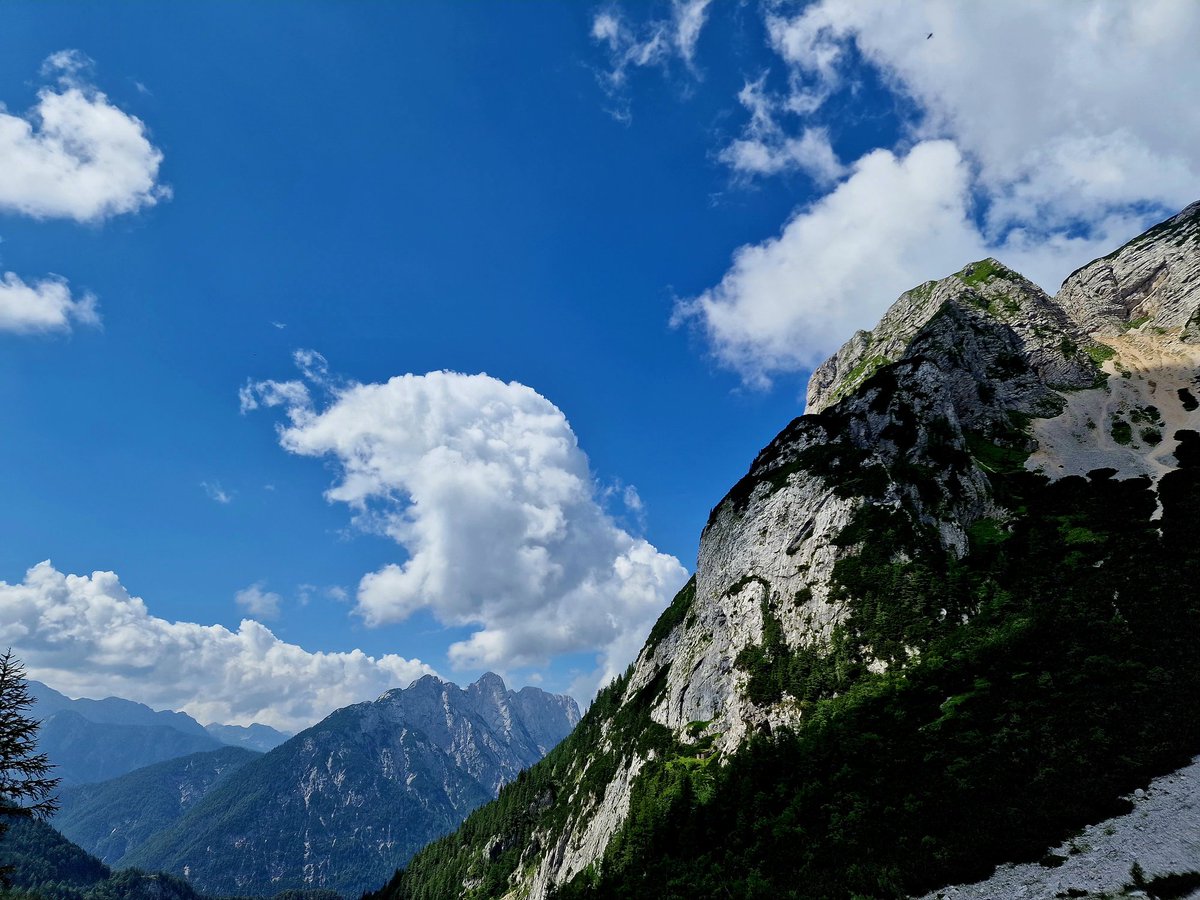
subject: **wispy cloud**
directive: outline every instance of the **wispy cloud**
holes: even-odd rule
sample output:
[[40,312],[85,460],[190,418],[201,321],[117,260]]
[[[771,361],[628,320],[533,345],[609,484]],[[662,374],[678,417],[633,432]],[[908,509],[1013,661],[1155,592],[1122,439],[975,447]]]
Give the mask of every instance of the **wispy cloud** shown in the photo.
[[283,598],[277,593],[265,590],[265,582],[260,581],[236,592],[235,597],[235,602],[237,606],[249,615],[260,620],[269,620],[278,618]]
[[215,481],[203,481],[199,484],[208,497],[215,502],[222,504],[227,504],[231,503],[235,496],[234,492],[225,490],[219,482]]
[[678,61],[694,75],[698,74],[695,62],[697,46],[706,21],[711,0],[672,0],[670,14],[667,18],[640,23],[632,23],[617,4],[606,6],[593,15],[590,36],[607,51],[608,65],[601,75],[601,80],[611,97],[621,101],[612,112],[618,119],[629,120],[628,104],[622,94],[630,69],[649,67],[667,68],[672,61]]

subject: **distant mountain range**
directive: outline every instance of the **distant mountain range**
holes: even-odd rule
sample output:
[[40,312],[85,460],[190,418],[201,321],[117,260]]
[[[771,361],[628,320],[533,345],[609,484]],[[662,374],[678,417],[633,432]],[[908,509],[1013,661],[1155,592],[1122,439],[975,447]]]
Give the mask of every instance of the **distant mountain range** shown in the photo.
[[205,731],[222,744],[264,753],[283,743],[290,735],[263,724],[255,723],[248,726],[227,725],[216,723],[211,723],[205,726]]
[[[100,786],[87,797],[88,811],[69,793],[63,821],[100,853],[122,850],[121,865],[185,875],[198,890],[211,894],[268,895],[287,889],[329,888],[351,897],[383,882],[419,848],[453,828],[566,736],[580,718],[575,700],[530,688],[511,692],[497,675],[489,673],[465,689],[429,676],[368,702],[343,708],[263,756],[243,761],[230,772],[214,774],[217,754],[201,754]],[[163,802],[161,821],[182,810],[168,827],[143,840],[148,821],[133,813],[133,794]],[[192,804],[165,799],[183,784],[203,794]],[[114,809],[119,796],[129,811],[125,823]],[[105,827],[114,829],[115,833],[99,841]]]
[[43,722],[39,734],[39,748],[49,756],[63,787],[105,781],[151,764],[229,745],[262,751],[281,744],[288,736],[264,725],[236,726],[213,724],[206,728],[184,712],[156,711],[143,704],[113,696],[102,700],[71,698],[38,681],[28,681],[29,691],[36,701],[32,713]]
[[452,829],[563,739],[580,719],[576,701],[532,688],[509,691],[500,677],[489,673],[464,689],[430,675],[369,702],[346,707],[290,739],[267,726],[203,726],[183,713],[159,712],[125,699],[73,700],[37,681],[29,684],[43,722],[38,741],[62,775],[61,809],[51,824],[104,866],[169,871],[205,894],[265,896],[288,890],[332,889],[349,896],[382,883],[420,847]]

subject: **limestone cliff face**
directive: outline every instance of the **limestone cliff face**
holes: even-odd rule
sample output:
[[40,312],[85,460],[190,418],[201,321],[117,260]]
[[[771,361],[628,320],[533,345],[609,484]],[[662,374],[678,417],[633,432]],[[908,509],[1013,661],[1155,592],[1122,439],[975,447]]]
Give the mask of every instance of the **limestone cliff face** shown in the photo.
[[1196,251],[1200,236],[1200,201],[1111,253],[1081,268],[1066,279],[1057,297],[1057,302],[1083,332],[1103,337],[1123,334],[1133,322],[1151,329],[1184,330],[1183,334],[1190,343],[1198,340],[1196,312],[1200,304],[1200,254]]
[[[1200,355],[1191,350],[1200,338],[1200,203],[1069,277],[1055,298],[994,259],[980,261],[947,278],[921,285],[901,295],[874,330],[858,332],[811,376],[806,410],[758,455],[747,474],[715,508],[701,538],[692,597],[681,602],[665,633],[658,628],[634,665],[624,695],[627,704],[661,683],[650,716],[684,742],[709,739],[717,753],[733,754],[750,734],[798,723],[804,706],[788,695],[764,705],[751,699],[738,654],[763,642],[766,616],[779,624],[789,648],[820,648],[847,614],[830,580],[837,560],[855,549],[838,539],[863,504],[905,509],[937,533],[944,547],[962,553],[972,524],[1008,515],[992,498],[987,473],[1007,450],[1030,455],[1027,465],[1054,474],[1081,473],[1130,455],[1129,476],[1172,465],[1173,438],[1159,451],[1139,435],[1127,445],[1112,440],[1112,413],[1136,411],[1158,397],[1160,437],[1177,428],[1200,428],[1196,404],[1184,390],[1200,373]],[[575,811],[557,831],[540,833],[511,884],[510,897],[541,898],[598,860],[628,811],[631,785],[648,757],[630,750],[600,797],[572,796]],[[1096,397],[1115,398],[1104,422],[1085,426]],[[1175,366],[1173,380],[1153,382],[1165,359]],[[895,661],[879,658],[872,664],[883,669]]]

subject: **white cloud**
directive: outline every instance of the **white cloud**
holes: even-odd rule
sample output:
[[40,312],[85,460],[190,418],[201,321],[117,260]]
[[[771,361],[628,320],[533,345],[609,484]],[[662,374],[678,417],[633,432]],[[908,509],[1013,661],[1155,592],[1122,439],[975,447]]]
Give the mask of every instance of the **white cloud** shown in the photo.
[[42,73],[56,78],[56,85],[41,88],[36,105],[25,115],[10,114],[0,104],[0,209],[40,218],[67,218],[90,223],[150,206],[169,196],[169,190],[157,182],[163,153],[149,142],[143,122],[110,103],[106,95],[83,79],[91,63],[77,51],[59,51],[47,60]]
[[772,97],[764,90],[765,74],[756,80],[746,82],[738,97],[743,106],[751,115],[742,137],[731,142],[718,154],[721,160],[743,175],[773,175],[792,170],[803,171],[819,183],[827,184],[842,176],[846,171],[833,150],[827,130],[821,127],[805,127],[799,137],[788,135],[778,120],[788,101]]
[[624,85],[629,68],[666,66],[674,59],[680,59],[693,73],[696,48],[707,17],[710,0],[672,0],[669,18],[653,20],[639,26],[630,25],[616,6],[606,8],[593,15],[591,37],[606,47],[609,57],[610,69],[604,76],[610,87],[618,88]]
[[19,333],[58,332],[69,331],[74,323],[96,326],[100,321],[96,308],[96,298],[90,292],[74,297],[66,280],[55,276],[27,283],[14,273],[6,272],[0,280],[0,331]]
[[730,269],[718,285],[676,308],[677,321],[695,319],[703,326],[720,361],[740,371],[749,382],[766,385],[772,373],[812,367],[864,323],[871,322],[900,291],[938,274],[949,273],[986,254],[966,208],[967,167],[952,142],[939,141],[920,144],[902,159],[883,149],[859,159],[851,176],[819,201],[795,214],[776,238],[737,249]]
[[202,481],[200,484],[206,495],[212,500],[223,505],[231,503],[234,497],[234,493],[223,488],[219,481]]
[[978,169],[979,186],[996,199],[988,225],[996,229],[1036,220],[1056,227],[1074,220],[1099,218],[1117,207],[1154,203],[1174,210],[1195,199],[1200,128],[1190,93],[1177,86],[1200,83],[1200,6],[1175,0],[1149,0],[1135,4],[1105,0],[1079,4],[1047,4],[1034,0],[965,4],[948,0],[929,0],[915,4],[896,0],[867,4],[843,0],[821,0],[794,17],[769,16],[770,37],[802,90],[829,92],[843,80],[851,42],[897,91],[914,100],[922,115],[914,130],[915,138],[950,137]]
[[131,595],[113,572],[96,572],[89,576],[68,575],[43,562],[29,570],[21,583],[0,582],[0,632],[27,666],[30,675],[72,696],[123,696],[159,708],[183,709],[201,722],[217,721],[238,724],[259,721],[288,731],[303,728],[340,706],[373,698],[386,689],[402,685],[432,670],[423,663],[390,654],[376,658],[357,650],[345,653],[314,653],[284,642],[259,622],[244,619],[235,632],[222,626],[168,621],[150,614],[144,601]]
[[[766,74],[747,83],[738,97],[749,115],[741,136],[721,151],[721,159],[743,176],[766,176],[799,168],[833,183],[826,195],[794,213],[778,237],[739,249],[720,284],[677,306],[676,319],[700,322],[719,361],[739,372],[747,382],[766,385],[773,373],[811,368],[858,328],[869,327],[900,292],[922,281],[946,275],[979,256],[995,255],[1053,292],[1067,273],[1194,199],[1200,179],[1200,119],[1193,114],[1191,95],[1177,86],[1200,82],[1200,5],[1163,0],[1132,4],[1096,0],[1085,4],[1047,4],[1031,0],[991,3],[819,0],[791,16],[768,4],[765,15],[768,45],[784,65],[786,89],[768,92]],[[825,102],[841,90],[852,104],[863,80],[856,66],[864,60],[917,111],[897,146],[868,153],[843,173],[820,123]]]
[[[235,603],[249,615],[259,620],[278,618],[282,601],[281,596],[277,593],[265,590],[265,582],[258,582],[235,593]],[[307,602],[308,596],[302,591],[302,602]]]
[[[436,372],[395,377],[383,384],[344,384],[330,389],[332,400],[321,410],[292,382],[261,382],[248,388],[254,402],[285,407],[289,422],[280,429],[281,445],[291,453],[334,459],[339,478],[327,493],[328,500],[346,503],[355,511],[358,525],[387,535],[403,547],[407,558],[365,575],[358,586],[356,608],[369,624],[399,622],[421,609],[431,610],[444,624],[478,626],[468,639],[452,645],[448,653],[455,666],[507,669],[543,664],[558,654],[597,650],[602,678],[617,674],[636,653],[657,616],[687,575],[679,562],[619,527],[598,503],[599,491],[564,413],[531,388],[481,375]],[[297,361],[324,378],[325,372],[306,357]]]
[[708,8],[711,0],[673,0],[672,6],[673,42],[681,58],[690,65],[694,60],[698,40],[707,18]]

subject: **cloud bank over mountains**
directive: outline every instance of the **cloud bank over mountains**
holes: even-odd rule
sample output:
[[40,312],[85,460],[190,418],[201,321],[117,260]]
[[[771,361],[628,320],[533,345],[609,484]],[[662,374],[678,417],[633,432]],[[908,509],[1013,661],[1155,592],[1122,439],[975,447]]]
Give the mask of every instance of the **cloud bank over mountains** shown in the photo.
[[281,445],[290,453],[333,460],[337,477],[326,498],[350,506],[360,527],[388,536],[403,549],[403,558],[361,577],[354,607],[369,625],[399,622],[425,608],[446,625],[477,627],[469,638],[451,645],[448,656],[455,667],[510,669],[544,664],[556,656],[582,652],[598,653],[598,668],[574,686],[585,699],[598,683],[619,673],[633,659],[651,625],[687,576],[679,561],[619,526],[601,504],[601,492],[565,415],[547,399],[523,384],[445,371],[397,376],[382,384],[337,383],[316,354],[301,351],[296,358],[307,380],[251,382],[242,392],[242,410],[277,406],[287,414],[279,432]]
[[30,675],[71,696],[121,696],[159,708],[181,709],[200,721],[242,725],[257,721],[283,730],[298,731],[339,707],[371,697],[433,671],[427,664],[390,654],[374,658],[358,650],[347,652],[310,652],[281,640],[256,620],[244,619],[235,632],[222,626],[168,621],[150,614],[144,601],[130,594],[114,572],[97,572],[84,576],[61,573],[47,560],[30,569],[21,583],[0,582],[0,632],[22,658]]
[[[749,77],[737,98],[747,118],[740,134],[716,154],[740,178],[761,178],[788,172],[806,173],[818,191],[816,198],[797,209],[777,234],[736,250],[730,269],[717,285],[677,306],[676,322],[691,321],[706,334],[715,358],[753,384],[765,386],[778,374],[812,368],[853,328],[869,327],[899,293],[931,275],[947,274],[973,258],[996,255],[1053,291],[1071,270],[1193,199],[1200,179],[1200,121],[1192,114],[1190,94],[1175,87],[1200,80],[1194,37],[1200,32],[1200,7],[1171,0],[1045,4],[1028,0],[1000,3],[823,0],[807,5],[763,4],[763,37],[775,61],[770,72]],[[867,73],[883,84],[903,111],[898,141],[846,162],[836,156],[838,121],[830,100],[851,109]]]

